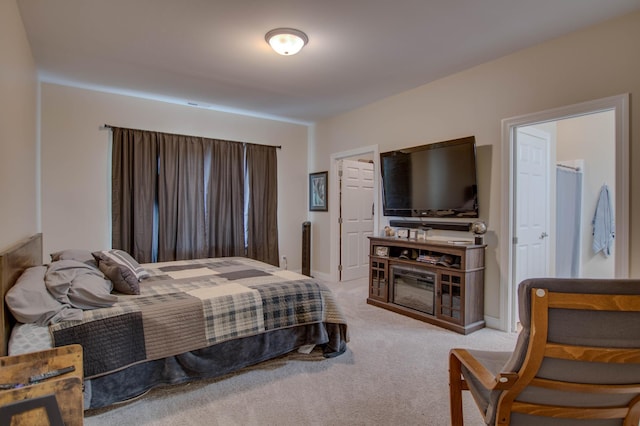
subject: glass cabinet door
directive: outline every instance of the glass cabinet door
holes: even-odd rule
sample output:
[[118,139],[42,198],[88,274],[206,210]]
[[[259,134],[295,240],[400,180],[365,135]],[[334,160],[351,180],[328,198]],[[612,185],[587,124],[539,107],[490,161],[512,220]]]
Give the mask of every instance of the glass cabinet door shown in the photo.
[[369,296],[370,298],[386,302],[388,301],[388,263],[387,259],[383,259],[371,256],[370,261],[370,279]]
[[463,308],[462,303],[462,291],[461,287],[462,279],[460,275],[449,273],[440,274],[439,293],[439,309],[438,316],[449,321],[460,323],[462,323],[462,312]]

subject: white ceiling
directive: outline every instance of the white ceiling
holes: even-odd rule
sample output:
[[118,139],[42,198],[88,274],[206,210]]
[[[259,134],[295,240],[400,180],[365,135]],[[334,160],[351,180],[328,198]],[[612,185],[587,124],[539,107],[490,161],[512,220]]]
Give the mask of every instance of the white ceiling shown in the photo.
[[[226,0],[17,0],[35,60],[42,80],[186,104],[306,123],[333,116],[541,42],[617,16],[640,10],[640,0]],[[309,35],[309,44],[296,56],[283,57],[270,50],[264,39],[265,32],[278,27],[294,27]]]

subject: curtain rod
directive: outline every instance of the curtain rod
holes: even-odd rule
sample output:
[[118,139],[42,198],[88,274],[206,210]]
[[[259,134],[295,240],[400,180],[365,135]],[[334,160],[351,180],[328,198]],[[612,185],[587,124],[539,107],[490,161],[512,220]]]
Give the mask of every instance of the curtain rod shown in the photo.
[[[263,146],[274,147],[277,149],[282,149],[282,145],[274,145],[260,144],[248,142],[230,141],[227,142],[232,142],[248,144]],[[109,125],[111,124],[105,124],[99,129],[103,130],[108,129],[112,129],[115,127],[122,128],[124,127]],[[173,133],[165,132],[161,132],[155,131],[153,132],[175,135],[180,136],[197,137],[201,137],[206,138],[206,137],[201,136],[183,135]],[[127,128],[127,129],[132,130],[149,131],[149,130]],[[209,139],[216,139],[214,138],[208,138]]]
[[563,164],[556,164],[557,167],[560,167],[569,169],[577,171],[580,171],[581,169],[580,167],[576,166],[571,166]]

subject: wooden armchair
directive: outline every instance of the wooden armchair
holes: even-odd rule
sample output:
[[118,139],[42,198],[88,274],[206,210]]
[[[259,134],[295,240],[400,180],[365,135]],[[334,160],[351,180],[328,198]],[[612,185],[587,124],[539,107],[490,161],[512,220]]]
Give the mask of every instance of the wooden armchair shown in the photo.
[[462,390],[469,390],[488,425],[562,425],[597,426],[610,425],[638,426],[640,422],[640,280],[535,279],[522,281],[518,290],[520,319],[522,327],[513,353],[452,349],[449,357],[451,425],[463,425]]

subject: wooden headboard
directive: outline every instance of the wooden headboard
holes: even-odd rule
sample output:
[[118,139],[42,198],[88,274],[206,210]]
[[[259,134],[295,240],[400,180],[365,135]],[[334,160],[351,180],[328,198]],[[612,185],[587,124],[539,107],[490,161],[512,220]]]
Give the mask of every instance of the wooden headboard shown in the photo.
[[24,270],[30,267],[42,264],[42,234],[39,233],[24,239],[16,243],[1,253],[0,254],[0,293],[1,297],[0,310],[1,327],[0,328],[0,356],[7,355],[9,337],[11,327],[15,321],[5,305],[5,296],[7,292],[15,283]]

